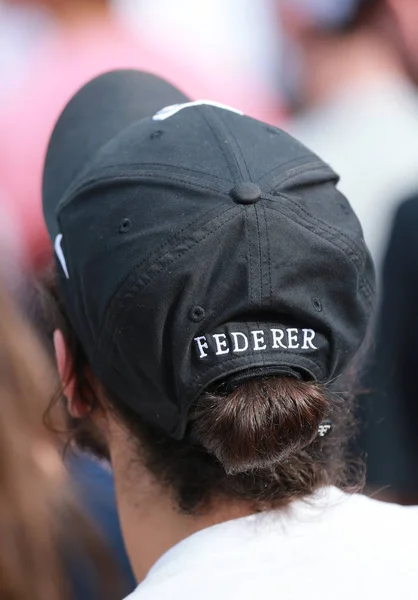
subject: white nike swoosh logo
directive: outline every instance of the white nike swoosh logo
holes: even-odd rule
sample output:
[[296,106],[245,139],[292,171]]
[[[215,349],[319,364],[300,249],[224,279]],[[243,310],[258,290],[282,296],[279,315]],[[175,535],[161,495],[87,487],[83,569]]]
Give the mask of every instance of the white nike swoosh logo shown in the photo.
[[69,275],[65,257],[62,248],[61,244],[62,244],[63,235],[62,234],[58,234],[55,239],[54,248],[57,256],[60,262],[62,268],[64,272],[67,279],[69,279]]

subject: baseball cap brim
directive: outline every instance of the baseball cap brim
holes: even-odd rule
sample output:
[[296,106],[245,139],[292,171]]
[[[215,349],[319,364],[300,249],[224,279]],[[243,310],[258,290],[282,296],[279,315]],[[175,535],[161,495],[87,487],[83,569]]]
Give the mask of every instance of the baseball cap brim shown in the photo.
[[55,240],[59,232],[57,220],[57,208],[67,189],[73,184],[77,177],[102,146],[130,125],[144,118],[151,116],[166,106],[189,101],[187,97],[175,87],[166,81],[149,73],[132,70],[117,70],[100,75],[85,85],[69,102],[61,114],[51,136],[45,161],[43,179],[43,206],[44,216],[51,241]]

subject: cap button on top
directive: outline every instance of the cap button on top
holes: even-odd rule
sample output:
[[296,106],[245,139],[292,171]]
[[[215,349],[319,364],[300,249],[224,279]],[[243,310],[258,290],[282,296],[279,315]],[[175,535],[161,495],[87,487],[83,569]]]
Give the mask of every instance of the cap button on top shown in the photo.
[[230,192],[230,196],[234,199],[235,202],[242,204],[251,204],[255,203],[259,201],[261,197],[261,191],[259,187],[255,184],[251,182],[242,182],[233,187]]

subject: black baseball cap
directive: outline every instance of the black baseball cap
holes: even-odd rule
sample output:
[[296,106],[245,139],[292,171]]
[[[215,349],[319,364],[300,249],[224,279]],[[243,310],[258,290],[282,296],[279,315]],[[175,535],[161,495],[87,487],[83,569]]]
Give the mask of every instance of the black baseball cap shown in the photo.
[[361,227],[346,198],[335,188],[339,178],[329,166],[285,132],[216,103],[190,102],[176,88],[149,74],[133,71],[114,71],[94,79],[73,97],[58,120],[49,145],[44,171],[43,196],[45,218],[54,248],[61,289],[68,314],[96,375],[119,402],[125,403],[143,419],[179,439],[186,433],[188,411],[196,398],[214,384],[234,385],[246,379],[275,374],[328,383],[345,370],[365,337],[374,297],[374,270]]

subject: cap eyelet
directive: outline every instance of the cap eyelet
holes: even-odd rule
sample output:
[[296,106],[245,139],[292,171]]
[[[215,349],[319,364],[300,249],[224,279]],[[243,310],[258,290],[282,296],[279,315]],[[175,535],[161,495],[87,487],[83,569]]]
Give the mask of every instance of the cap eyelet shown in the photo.
[[150,139],[152,139],[152,140],[160,138],[164,133],[164,131],[160,130],[156,130],[150,135]]
[[340,207],[344,213],[348,215],[351,212],[349,206],[346,204],[342,202],[340,203]]
[[311,300],[312,304],[314,308],[317,312],[322,312],[323,308],[322,304],[318,298],[312,297]]
[[200,322],[204,319],[205,315],[205,311],[203,307],[197,305],[193,307],[192,307],[189,312],[189,319],[194,322]]
[[129,218],[124,218],[121,222],[120,226],[119,227],[119,233],[123,233],[122,234],[126,233],[130,230],[131,226],[131,222]]
[[272,134],[277,135],[280,133],[279,129],[276,128],[271,126],[266,126],[266,128],[265,128],[267,132]]

